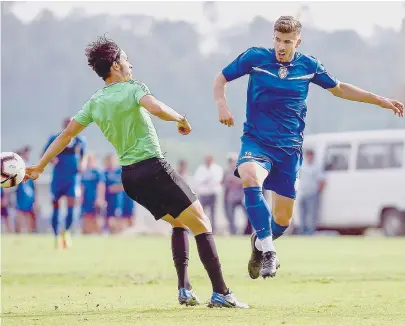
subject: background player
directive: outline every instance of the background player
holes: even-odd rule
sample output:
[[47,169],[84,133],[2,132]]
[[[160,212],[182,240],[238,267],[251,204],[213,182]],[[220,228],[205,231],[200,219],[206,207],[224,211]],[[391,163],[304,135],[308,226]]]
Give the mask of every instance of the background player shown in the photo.
[[[306,100],[310,82],[329,90],[335,96],[345,99],[373,104],[392,111],[403,117],[403,103],[379,96],[346,83],[340,82],[327,73],[326,69],[316,58],[302,54],[296,51],[301,42],[301,23],[290,16],[282,16],[274,24],[274,49],[253,47],[241,54],[216,77],[214,88],[215,101],[218,107],[219,121],[228,126],[234,126],[233,118],[225,97],[225,84],[247,74],[250,74],[247,92],[247,109],[238,164],[235,174],[241,178],[244,186],[245,201],[249,218],[256,232],[252,239],[252,253],[248,268],[251,278],[259,278],[259,273],[264,277],[275,276],[278,265],[275,248],[272,240],[281,236],[290,224],[296,193],[296,180],[302,161],[302,146],[306,112]],[[263,187],[272,191],[272,213],[263,197]],[[255,249],[256,235],[260,239]],[[262,256],[258,248],[263,250]]]
[[152,96],[146,85],[132,80],[132,67],[125,52],[120,49],[117,44],[101,36],[97,41],[89,45],[86,51],[89,66],[105,81],[106,86],[95,93],[76,115],[67,127],[48,148],[38,164],[26,169],[26,178],[37,179],[52,159],[59,153],[81,132],[94,121],[100,128],[104,136],[109,140],[116,150],[122,167],[122,180],[125,191],[135,201],[149,210],[157,220],[162,219],[173,225],[172,244],[173,257],[178,275],[179,301],[181,304],[194,305],[199,302],[192,289],[187,270],[189,252],[187,228],[191,230],[195,238],[200,258],[211,281],[213,292],[210,302],[211,306],[248,308],[247,305],[236,300],[224,281],[209,219],[205,214],[196,196],[187,184],[164,159],[159,143],[157,135],[148,111],[162,120],[177,122],[177,130],[184,135],[191,133],[191,126],[185,118]]
[[[61,152],[57,155],[53,161],[54,167],[52,176],[51,189],[53,205],[53,212],[51,222],[55,237],[55,244],[56,248],[68,248],[71,244],[71,239],[69,231],[73,223],[74,206],[75,206],[78,193],[80,179],[81,162],[85,153],[85,142],[83,138],[79,136],[70,139],[70,141]],[[60,233],[59,224],[59,210],[62,197],[66,197],[67,205],[67,212],[64,231]],[[45,149],[44,153],[52,143],[60,134],[58,134],[50,137]],[[72,118],[66,118],[63,122],[63,128],[66,128],[69,124]]]
[[81,178],[82,190],[82,203],[81,207],[82,221],[82,234],[101,233],[103,224],[103,218],[101,215],[101,210],[104,206],[105,187],[104,176],[103,172],[98,168],[97,159],[94,153],[86,154],[85,165]]
[[123,188],[121,182],[121,169],[118,165],[116,156],[113,154],[108,154],[105,158],[104,165],[105,195],[106,207],[106,211],[105,213],[107,225],[109,230],[112,234],[118,234],[121,230],[121,221],[120,217],[122,212],[122,206],[123,198],[122,194]]
[[122,211],[120,225],[121,223],[121,231],[125,230],[125,229],[134,225],[135,223],[135,203],[123,190],[122,197]]
[[9,233],[14,231],[14,228],[12,223],[10,219],[8,207],[9,203],[9,194],[4,191],[3,188],[0,188],[1,198],[1,221],[5,223],[7,231]]
[[[31,233],[36,231],[36,218],[38,210],[38,205],[36,201],[36,190],[35,185],[33,180],[28,180],[24,183],[20,183],[17,187],[16,192],[16,225],[15,229],[16,233],[21,233],[24,229],[28,232]],[[24,161],[26,165],[29,165],[29,158],[30,148],[31,147],[27,146],[17,153]]]

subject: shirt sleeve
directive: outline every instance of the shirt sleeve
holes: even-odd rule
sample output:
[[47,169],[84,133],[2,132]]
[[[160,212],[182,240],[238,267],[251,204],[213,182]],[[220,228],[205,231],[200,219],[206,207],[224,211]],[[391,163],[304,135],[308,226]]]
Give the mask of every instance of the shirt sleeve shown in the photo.
[[90,108],[90,100],[83,105],[81,110],[73,117],[73,119],[82,125],[86,127],[91,123],[93,122],[93,120]]
[[143,97],[147,95],[152,95],[152,94],[146,84],[139,82],[134,81],[133,83],[135,87],[134,93],[134,97],[137,104],[140,105],[140,101],[142,98]]
[[338,83],[338,80],[327,72],[324,66],[318,61],[320,60],[316,60],[316,65],[317,63],[315,75],[311,81],[315,84],[325,89],[328,89],[336,87]]
[[227,81],[229,82],[250,73],[254,65],[257,49],[255,48],[250,48],[242,53],[232,62],[221,71]]

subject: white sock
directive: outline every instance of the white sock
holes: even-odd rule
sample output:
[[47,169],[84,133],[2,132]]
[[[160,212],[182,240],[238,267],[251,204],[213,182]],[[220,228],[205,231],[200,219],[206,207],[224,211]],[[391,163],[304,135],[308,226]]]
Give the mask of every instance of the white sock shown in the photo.
[[275,252],[276,251],[273,243],[272,236],[269,236],[261,240],[262,250],[264,253],[267,252],[271,251]]
[[257,250],[262,251],[263,251],[261,241],[259,238],[256,238],[255,242],[255,246]]

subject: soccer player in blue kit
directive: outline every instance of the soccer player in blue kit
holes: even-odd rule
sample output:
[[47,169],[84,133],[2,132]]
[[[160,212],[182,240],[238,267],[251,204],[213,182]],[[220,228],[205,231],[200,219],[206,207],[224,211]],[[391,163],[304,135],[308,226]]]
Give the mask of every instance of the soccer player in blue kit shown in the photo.
[[86,166],[83,170],[81,179],[82,193],[81,215],[82,219],[82,233],[84,234],[101,233],[103,224],[101,214],[101,209],[104,204],[105,190],[104,173],[98,167],[96,155],[91,153],[86,156],[85,160]]
[[[85,141],[81,136],[77,136],[71,141],[61,153],[57,155],[56,159],[53,162],[54,166],[51,185],[51,189],[53,206],[53,212],[51,222],[55,237],[55,242],[56,248],[68,248],[71,244],[71,239],[69,231],[73,223],[73,217],[76,200],[80,186],[80,178],[81,162],[85,153],[86,147]],[[60,202],[63,197],[66,197],[67,201],[67,215],[65,221],[65,227],[64,231],[60,232],[59,225],[59,212]],[[51,136],[43,152],[45,152],[52,142],[57,138],[59,134]],[[71,121],[71,118],[65,118],[63,124],[63,128],[65,129]]]
[[121,181],[121,167],[118,166],[117,157],[112,154],[108,154],[105,159],[105,164],[104,179],[105,183],[106,219],[109,231],[113,234],[120,233],[120,217],[122,213],[122,209],[123,195],[122,196],[123,189]]
[[[251,278],[256,280],[260,275],[264,278],[275,276],[279,265],[273,241],[283,235],[291,221],[296,193],[296,182],[302,162],[302,147],[307,107],[306,102],[310,82],[330,91],[335,96],[348,100],[373,104],[392,111],[403,118],[404,105],[398,101],[379,96],[349,84],[341,82],[329,74],[317,58],[296,52],[301,42],[301,23],[290,16],[282,16],[274,24],[274,48],[265,48],[253,47],[241,54],[216,76],[214,84],[214,96],[218,109],[219,121],[228,127],[234,125],[232,114],[226,103],[225,88],[227,83],[249,73],[246,119],[241,140],[241,148],[235,173],[243,182],[245,197],[245,203],[250,221],[256,232],[251,237],[252,252],[248,265],[248,271]],[[272,210],[271,212],[263,196],[263,188],[272,191]]]
[[[18,185],[16,189],[16,233],[22,232],[24,225],[28,233],[36,232],[36,220],[38,207],[36,199],[36,188],[33,180],[27,180],[27,181]],[[29,166],[29,155],[31,151],[31,147],[26,145],[21,151],[17,152],[25,162],[26,166]]]
[[122,204],[121,225],[121,231],[125,230],[126,228],[131,226],[134,224],[135,204],[134,200],[132,200],[123,190],[122,194],[123,198],[122,199]]

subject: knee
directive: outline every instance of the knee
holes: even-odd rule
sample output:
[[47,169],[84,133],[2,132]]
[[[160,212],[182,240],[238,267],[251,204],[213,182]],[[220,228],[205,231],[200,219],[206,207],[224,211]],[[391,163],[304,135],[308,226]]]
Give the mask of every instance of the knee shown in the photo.
[[293,213],[292,209],[288,208],[277,208],[273,210],[273,214],[275,222],[280,225],[286,226],[289,225],[292,218]]
[[199,212],[196,216],[196,222],[192,230],[190,226],[190,229],[193,233],[195,236],[204,233],[211,233],[212,231],[212,226],[211,221],[207,215],[206,215],[202,209],[201,208],[201,212]]
[[258,177],[254,171],[246,171],[242,173],[240,173],[240,177],[242,181],[243,186],[246,187],[251,187],[262,186],[261,182]]
[[195,236],[203,233],[207,233],[212,232],[211,222],[207,215],[205,214],[200,202],[197,200],[176,219],[187,226]]
[[76,202],[76,199],[73,197],[67,197],[67,206],[70,208],[74,207]]
[[265,177],[264,175],[258,175],[264,173],[260,173],[266,171],[264,169],[258,173],[258,168],[257,170],[256,164],[244,163],[246,164],[242,164],[238,169],[238,172],[244,187],[257,187],[255,186],[261,187],[263,183],[263,181]]
[[55,200],[51,203],[53,204],[53,208],[55,209],[59,209],[59,200]]

